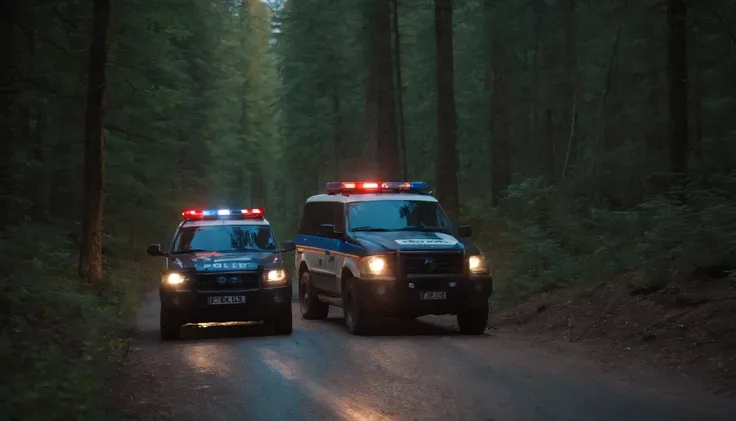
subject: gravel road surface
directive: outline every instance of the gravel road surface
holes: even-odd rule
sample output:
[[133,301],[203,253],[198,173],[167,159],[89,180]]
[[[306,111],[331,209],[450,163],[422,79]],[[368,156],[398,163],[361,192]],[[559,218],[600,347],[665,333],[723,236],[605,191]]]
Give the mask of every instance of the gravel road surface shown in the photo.
[[296,421],[363,420],[574,421],[705,421],[736,420],[736,403],[732,400],[709,396],[688,380],[665,378],[638,368],[626,367],[614,370],[590,359],[568,344],[543,344],[493,331],[481,337],[464,337],[455,332],[454,318],[436,317],[410,322],[388,322],[372,337],[349,336],[342,323],[342,310],[333,308],[328,321],[307,321],[300,319],[298,305],[294,304],[294,334],[284,337],[271,336],[261,325],[184,326],[182,341],[160,342],[158,334],[158,293],[150,293],[143,304],[128,357],[112,387],[116,404],[134,420],[201,420]]

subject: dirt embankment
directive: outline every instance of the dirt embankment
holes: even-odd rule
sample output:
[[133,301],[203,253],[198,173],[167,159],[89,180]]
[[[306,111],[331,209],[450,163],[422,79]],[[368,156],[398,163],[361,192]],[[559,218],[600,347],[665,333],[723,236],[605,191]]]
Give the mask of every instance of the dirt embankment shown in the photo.
[[493,323],[499,330],[534,335],[540,340],[562,340],[579,344],[612,366],[639,365],[697,380],[712,386],[711,392],[736,397],[736,279],[723,277],[714,278],[701,271],[681,271],[668,274],[667,281],[654,288],[640,288],[632,285],[633,273],[623,274],[607,286],[585,291],[558,291],[542,295],[518,307],[501,312],[493,317]]

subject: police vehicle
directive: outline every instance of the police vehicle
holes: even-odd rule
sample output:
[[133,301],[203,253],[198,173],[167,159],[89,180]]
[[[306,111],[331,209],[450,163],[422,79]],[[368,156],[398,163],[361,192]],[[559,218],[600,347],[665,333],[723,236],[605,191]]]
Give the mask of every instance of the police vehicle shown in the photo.
[[455,230],[442,208],[423,182],[329,182],[326,186],[327,193],[312,196],[306,201],[296,240],[296,266],[299,278],[299,298],[302,317],[306,319],[325,319],[330,305],[342,307],[348,331],[354,334],[365,334],[372,321],[380,317],[414,318],[430,314],[456,314],[460,331],[465,334],[480,335],[486,330],[489,311],[488,300],[492,292],[492,278],[484,257],[479,248],[467,239],[471,234],[470,226],[460,226]]
[[243,209],[185,210],[182,214],[183,219],[177,228],[168,251],[163,251],[160,244],[152,244],[147,247],[148,255],[165,257],[165,271],[162,277],[159,290],[161,304],[160,315],[160,332],[162,340],[173,340],[180,338],[180,326],[189,323],[243,321],[270,321],[276,334],[290,334],[292,330],[291,298],[292,288],[281,254],[296,249],[293,241],[287,241],[279,248],[269,223],[264,217],[263,209]]

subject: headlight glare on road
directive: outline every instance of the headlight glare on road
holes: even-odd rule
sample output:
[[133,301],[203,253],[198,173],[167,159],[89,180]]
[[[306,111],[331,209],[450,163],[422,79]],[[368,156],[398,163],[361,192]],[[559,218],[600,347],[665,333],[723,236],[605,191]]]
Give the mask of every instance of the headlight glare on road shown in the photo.
[[487,266],[485,258],[481,255],[474,255],[469,257],[468,262],[468,267],[471,273],[483,273],[487,271]]
[[287,277],[287,272],[283,269],[277,269],[268,271],[266,277],[266,281],[273,284],[277,283],[281,283],[285,281]]
[[185,279],[181,274],[174,272],[169,274],[166,278],[167,283],[172,285],[181,284]]

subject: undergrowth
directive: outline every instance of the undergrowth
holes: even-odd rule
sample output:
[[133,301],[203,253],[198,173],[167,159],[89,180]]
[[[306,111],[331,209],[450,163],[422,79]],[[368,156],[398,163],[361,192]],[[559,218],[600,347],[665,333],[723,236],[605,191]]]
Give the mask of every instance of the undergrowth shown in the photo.
[[633,283],[643,287],[662,282],[662,272],[674,268],[733,267],[736,260],[736,176],[709,177],[707,182],[694,182],[660,195],[647,198],[626,208],[613,209],[574,185],[559,184],[554,186],[541,179],[528,179],[511,186],[498,208],[483,207],[483,199],[468,203],[468,215],[475,215],[470,222],[478,228],[476,241],[485,247],[494,272],[494,299],[496,307],[516,304],[542,292],[571,287],[589,286],[593,287],[607,283],[623,270],[635,272]]
[[103,384],[127,348],[125,337],[138,303],[144,279],[154,279],[146,274],[145,267],[128,262],[106,262],[106,289],[98,295],[76,276],[76,246],[64,230],[53,226],[26,225],[8,230],[0,240],[0,254],[4,268],[0,287],[0,359],[3,363],[0,369],[0,395],[4,398],[0,408],[0,420],[108,420],[112,415],[106,413]]

